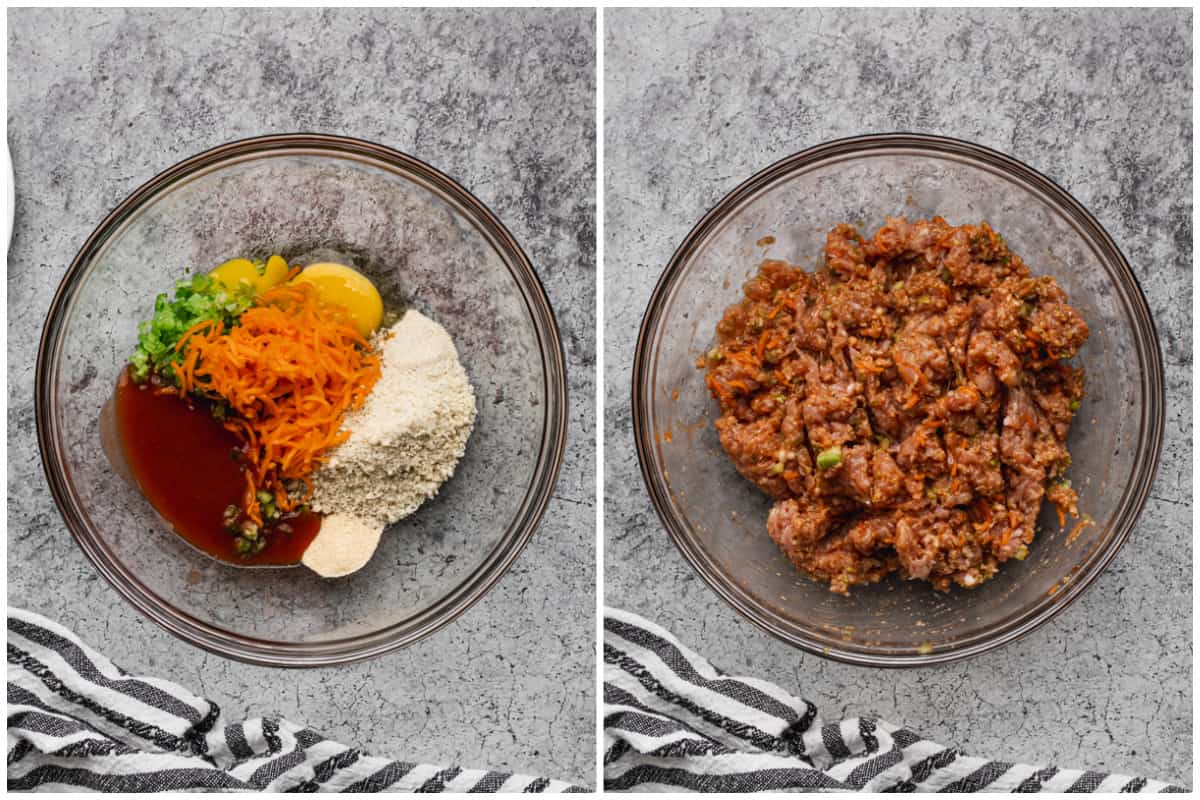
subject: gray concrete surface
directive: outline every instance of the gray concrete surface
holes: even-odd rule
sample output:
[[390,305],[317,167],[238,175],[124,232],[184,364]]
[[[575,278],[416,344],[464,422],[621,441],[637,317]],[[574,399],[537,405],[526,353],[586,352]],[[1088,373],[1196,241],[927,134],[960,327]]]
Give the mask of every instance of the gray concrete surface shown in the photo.
[[[377,754],[401,759],[515,770],[592,784],[594,748],[594,108],[594,14],[591,10],[461,11],[149,11],[13,10],[8,12],[8,128],[17,188],[15,234],[8,261],[8,555],[9,601],[67,624],[125,668],[171,678],[214,699],[231,716],[279,714]],[[562,477],[541,529],[500,584],[460,620],[411,648],[370,662],[338,669],[292,672],[242,666],[188,647],[137,614],[103,581],[70,538],[52,502],[37,455],[32,398],[35,347],[54,290],[83,239],[121,198],[160,170],[202,149],[245,136],[300,130],[347,134],[393,146],[440,167],[475,193],[509,226],[539,271],[557,311],[570,374],[570,441]]]
[[[1191,486],[1192,98],[1190,12],[778,10],[756,12],[609,10],[605,14],[605,186],[606,602],[655,618],[724,669],[772,679],[815,700],[827,718],[872,712],[980,756],[1138,773],[1189,785],[1192,771],[1192,492]],[[797,651],[761,632],[720,601],[684,562],[662,530],[643,489],[632,441],[629,376],[638,324],[654,283],[678,242],[707,209],[741,180],[783,156],[831,138],[895,129],[959,136],[1005,151],[1051,176],[1091,209],[1129,257],[1147,293],[1160,334],[1168,394],[1165,441],[1157,481],[1130,544],[1076,605],[1026,638],[992,653],[943,668],[883,672],[840,665]]]

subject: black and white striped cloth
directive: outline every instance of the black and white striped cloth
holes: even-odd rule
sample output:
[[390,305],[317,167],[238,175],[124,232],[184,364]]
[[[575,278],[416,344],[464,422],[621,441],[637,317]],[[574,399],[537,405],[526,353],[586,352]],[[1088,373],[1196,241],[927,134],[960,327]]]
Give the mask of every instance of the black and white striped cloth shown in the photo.
[[632,613],[608,608],[604,622],[605,791],[695,791],[718,792],[793,791],[857,791],[1138,792],[1183,791],[1166,783],[1129,776],[1009,763],[973,757],[923,738],[910,730],[867,717],[824,723],[814,705],[765,680],[725,675],[662,628]]
[[8,609],[8,743],[7,770],[9,790],[90,790],[128,792],[181,790],[238,791],[557,792],[586,790],[562,781],[496,772],[393,761],[369,756],[291,722],[266,718],[237,722],[226,721],[215,704],[165,680],[129,675],[61,626],[28,611]]

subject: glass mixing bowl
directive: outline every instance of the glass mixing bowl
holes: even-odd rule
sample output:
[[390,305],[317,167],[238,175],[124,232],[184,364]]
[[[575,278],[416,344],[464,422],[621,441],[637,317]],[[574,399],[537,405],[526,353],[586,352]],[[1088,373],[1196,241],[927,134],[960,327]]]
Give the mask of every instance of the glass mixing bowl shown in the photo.
[[[481,202],[444,174],[407,155],[364,141],[325,135],[282,135],[239,141],[202,153],[166,170],[126,198],[89,237],[67,272],[49,310],[38,354],[36,400],[39,447],[54,498],[81,548],[123,597],[156,622],[192,644],[244,661],[279,666],[327,665],[375,656],[428,635],[466,610],[498,580],[531,536],[550,498],[564,450],[566,418],[564,362],[554,315],[531,264],[509,232]],[[463,459],[436,497],[386,532],[368,566],[350,577],[327,582],[303,567],[270,569],[232,568],[196,551],[169,530],[140,493],[117,474],[103,452],[98,418],[136,341],[136,325],[151,314],[156,293],[168,291],[187,273],[239,255],[262,256],[277,252],[298,263],[330,259],[352,264],[374,280],[389,307],[412,306],[441,323],[451,334],[476,393],[478,416]]]
[[[979,653],[1010,641],[1040,625],[1079,596],[1112,559],[1129,535],[1152,484],[1159,454],[1164,414],[1162,369],[1153,320],[1133,273],[1111,238],[1076,200],[1041,174],[1007,156],[966,142],[921,135],[871,135],[822,144],[767,167],[731,192],[696,225],[676,251],[656,287],[643,320],[635,359],[632,396],[636,443],[644,479],[659,516],[684,557],[722,598],[760,627],[805,650],[851,663],[880,666],[932,664]],[[887,581],[840,596],[795,570],[765,532],[770,500],[735,471],[711,426],[717,411],[696,361],[715,341],[715,327],[725,308],[741,299],[741,285],[767,256],[814,269],[828,230],[846,220],[868,233],[894,214],[914,219],[938,214],[953,224],[989,222],[1038,273],[1054,275],[1091,327],[1090,339],[1074,361],[1087,370],[1087,393],[1067,441],[1074,463],[1067,474],[1080,494],[1079,508],[1096,522],[1072,540],[1048,507],[1039,520],[1040,532],[1026,561],[1005,563],[997,577],[972,591],[935,592],[926,582]]]

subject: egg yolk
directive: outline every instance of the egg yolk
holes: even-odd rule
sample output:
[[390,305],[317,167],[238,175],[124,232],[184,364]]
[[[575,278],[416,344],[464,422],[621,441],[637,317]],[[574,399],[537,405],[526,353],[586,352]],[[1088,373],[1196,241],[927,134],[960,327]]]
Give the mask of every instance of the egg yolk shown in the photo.
[[352,323],[363,337],[368,337],[382,323],[383,305],[381,297],[372,282],[360,273],[349,267],[335,263],[318,263],[306,267],[293,279],[293,283],[308,283],[314,286],[322,302],[345,308]]
[[261,275],[257,266],[248,259],[238,258],[227,261],[212,270],[209,275],[230,290],[236,289],[242,283],[248,284],[258,293],[284,282],[288,273],[287,261],[278,255],[272,255],[267,261]]

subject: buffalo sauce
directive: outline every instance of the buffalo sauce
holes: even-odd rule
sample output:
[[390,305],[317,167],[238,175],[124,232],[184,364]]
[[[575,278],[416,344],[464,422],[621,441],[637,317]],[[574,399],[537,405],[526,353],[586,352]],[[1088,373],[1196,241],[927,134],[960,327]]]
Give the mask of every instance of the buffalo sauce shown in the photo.
[[157,387],[151,382],[136,384],[125,369],[120,376],[115,395],[115,416],[117,437],[130,474],[149,502],[182,538],[201,551],[221,561],[241,566],[296,565],[321,526],[321,516],[310,512],[284,518],[265,527],[266,547],[248,558],[235,552],[235,536],[224,527],[223,517],[226,507],[239,504],[245,487],[240,442],[214,418],[210,408],[202,402],[178,396],[177,392]]

